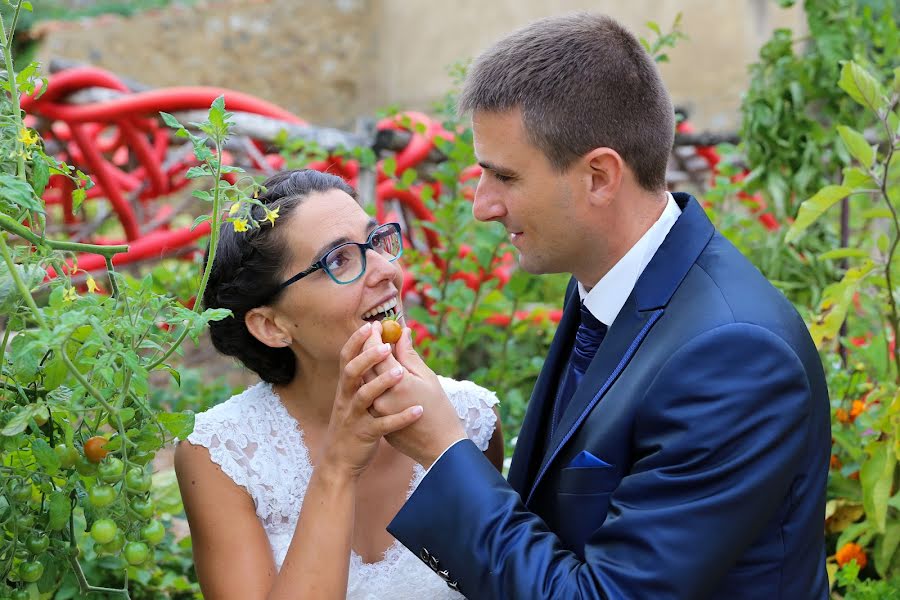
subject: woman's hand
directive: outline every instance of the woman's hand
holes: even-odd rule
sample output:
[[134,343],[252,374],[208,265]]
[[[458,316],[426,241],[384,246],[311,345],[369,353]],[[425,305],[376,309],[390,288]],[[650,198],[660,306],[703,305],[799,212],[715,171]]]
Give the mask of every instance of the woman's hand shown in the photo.
[[[368,411],[376,399],[403,379],[404,369],[392,358],[390,345],[381,342],[380,331],[367,322],[350,337],[341,352],[341,374],[324,445],[324,466],[335,474],[357,479],[371,461],[381,438],[406,427],[418,420],[424,411],[420,405],[408,406],[392,414],[386,413],[382,416],[374,416]],[[382,373],[375,375],[374,368],[387,360]]]

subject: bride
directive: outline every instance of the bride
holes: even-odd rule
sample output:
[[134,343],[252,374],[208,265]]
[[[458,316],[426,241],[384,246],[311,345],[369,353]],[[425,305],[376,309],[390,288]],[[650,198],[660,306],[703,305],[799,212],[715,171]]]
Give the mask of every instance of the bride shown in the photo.
[[[422,409],[414,406],[394,415],[374,417],[367,410],[375,398],[401,382],[442,387],[457,412],[448,416],[448,436],[462,428],[500,470],[504,448],[496,412],[496,395],[477,385],[404,369],[381,339],[380,319],[388,312],[403,313],[399,293],[403,274],[396,260],[403,251],[398,224],[375,224],[355,201],[354,191],[339,177],[312,170],[282,172],[267,180],[260,200],[279,215],[274,224],[238,234],[226,222],[203,301],[206,307],[231,309],[233,316],[210,324],[212,341],[221,353],[235,357],[263,381],[196,417],[195,431],[176,449],[175,465],[192,536],[194,559],[203,595],[208,599],[343,598],[375,599],[462,598],[453,587],[392,538],[384,529],[425,474],[424,468],[391,447],[383,437],[418,420]],[[411,344],[407,328],[397,348]]]

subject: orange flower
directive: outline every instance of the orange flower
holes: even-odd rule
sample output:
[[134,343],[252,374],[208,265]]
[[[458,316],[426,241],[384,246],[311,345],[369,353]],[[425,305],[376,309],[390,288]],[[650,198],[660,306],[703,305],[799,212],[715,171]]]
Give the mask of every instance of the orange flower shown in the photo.
[[841,468],[842,464],[839,458],[835,455],[831,455],[830,464],[830,468],[833,470],[837,470]]
[[835,557],[837,562],[841,567],[855,559],[860,569],[865,568],[867,561],[867,557],[861,546],[855,543],[847,543],[836,552]]
[[852,421],[866,409],[866,403],[861,400],[856,400],[852,402],[852,406],[849,415]]
[[842,408],[838,408],[835,412],[835,418],[841,423],[846,424],[851,421],[850,417],[847,411]]

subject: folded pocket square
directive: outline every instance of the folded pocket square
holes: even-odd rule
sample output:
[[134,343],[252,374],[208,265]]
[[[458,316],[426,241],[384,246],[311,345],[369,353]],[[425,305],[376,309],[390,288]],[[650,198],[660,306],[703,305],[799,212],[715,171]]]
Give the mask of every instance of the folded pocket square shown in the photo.
[[585,450],[572,459],[572,460],[567,466],[567,468],[586,468],[609,467],[613,466]]

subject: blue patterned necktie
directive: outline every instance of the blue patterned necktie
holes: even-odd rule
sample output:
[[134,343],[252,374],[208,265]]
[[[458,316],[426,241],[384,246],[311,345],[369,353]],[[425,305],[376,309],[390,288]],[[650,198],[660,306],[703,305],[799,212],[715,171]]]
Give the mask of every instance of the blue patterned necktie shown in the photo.
[[587,370],[607,332],[607,326],[594,317],[582,301],[580,309],[581,320],[576,333],[575,342],[566,370],[560,385],[557,400],[554,406],[551,436],[581,380]]

